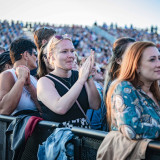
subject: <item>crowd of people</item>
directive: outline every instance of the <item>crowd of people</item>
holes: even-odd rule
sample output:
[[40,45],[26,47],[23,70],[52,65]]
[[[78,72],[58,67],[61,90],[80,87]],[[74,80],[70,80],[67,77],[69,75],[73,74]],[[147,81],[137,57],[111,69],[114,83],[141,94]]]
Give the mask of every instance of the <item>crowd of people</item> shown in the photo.
[[11,43],[14,39],[21,36],[25,36],[24,34],[23,27],[23,23],[17,22],[19,21],[15,22],[13,21],[9,23],[7,20],[3,20],[5,21],[0,21],[0,46],[6,48],[4,49],[8,50]]
[[[1,31],[1,47],[2,52],[0,55],[0,114],[16,116],[23,114],[29,114],[38,116],[50,121],[59,122],[62,126],[71,128],[74,126],[85,128],[99,129],[105,131],[120,131],[123,135],[129,139],[142,139],[149,138],[154,139],[159,138],[160,132],[160,89],[159,85],[160,79],[160,54],[159,50],[160,36],[155,30],[150,33],[146,30],[138,30],[131,27],[122,29],[122,28],[110,26],[110,28],[105,24],[99,27],[105,30],[117,39],[113,44],[108,40],[92,31],[89,27],[75,26],[53,26],[37,24],[29,24],[17,23],[4,21],[0,23]],[[24,26],[33,32],[34,42],[25,36],[23,30]]]
[[112,35],[117,39],[121,37],[129,37],[133,38],[138,41],[151,41],[155,43],[160,50],[160,34],[158,34],[158,30],[157,26],[155,27],[151,26],[151,27],[149,30],[148,28],[144,29],[137,29],[132,26],[134,25],[132,25],[129,27],[125,26],[124,28],[120,27],[119,28],[117,24],[113,25],[113,22],[111,25],[107,25],[105,22],[102,26],[98,26],[100,27]]

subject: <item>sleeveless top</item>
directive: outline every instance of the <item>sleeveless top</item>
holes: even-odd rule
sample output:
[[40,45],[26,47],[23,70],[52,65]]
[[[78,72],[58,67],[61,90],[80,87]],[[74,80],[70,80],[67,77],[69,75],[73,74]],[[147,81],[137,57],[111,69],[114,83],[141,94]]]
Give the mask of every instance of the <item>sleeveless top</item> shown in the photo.
[[[14,111],[11,115],[13,115],[22,110],[32,110],[36,111],[37,109],[35,104],[31,98],[31,96],[27,89],[26,89],[24,85],[23,89],[22,94],[16,109]],[[30,75],[30,80],[33,86],[37,88],[37,81],[34,77]],[[11,69],[6,70],[11,73],[12,73],[12,74],[16,83],[17,79],[17,77],[15,73],[15,71],[13,68]]]
[[[57,114],[44,105],[40,100],[39,103],[41,106],[42,112],[42,116],[44,120],[52,121],[56,122],[60,122],[63,126],[71,128],[71,127],[76,126],[84,128],[89,128],[89,126],[84,115],[75,102],[73,105],[66,114],[62,115]],[[48,78],[55,83],[55,87],[57,91],[61,97],[69,91],[61,84],[55,80],[51,78],[54,77],[63,83],[70,89],[78,79],[78,72],[72,70],[72,74],[70,78],[62,78],[52,74],[48,74],[51,76],[50,78],[49,76],[45,76]],[[79,99],[77,99],[85,113],[89,107],[88,96],[84,85],[83,87],[78,98]]]

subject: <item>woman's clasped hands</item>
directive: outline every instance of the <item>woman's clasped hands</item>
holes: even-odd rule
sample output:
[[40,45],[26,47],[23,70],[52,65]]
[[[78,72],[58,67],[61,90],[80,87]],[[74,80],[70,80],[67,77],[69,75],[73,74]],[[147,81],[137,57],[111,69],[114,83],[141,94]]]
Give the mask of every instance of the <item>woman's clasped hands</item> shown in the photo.
[[94,61],[94,52],[92,49],[91,52],[90,56],[85,59],[82,60],[82,65],[79,70],[79,80],[81,80],[84,84],[88,79],[93,73]]

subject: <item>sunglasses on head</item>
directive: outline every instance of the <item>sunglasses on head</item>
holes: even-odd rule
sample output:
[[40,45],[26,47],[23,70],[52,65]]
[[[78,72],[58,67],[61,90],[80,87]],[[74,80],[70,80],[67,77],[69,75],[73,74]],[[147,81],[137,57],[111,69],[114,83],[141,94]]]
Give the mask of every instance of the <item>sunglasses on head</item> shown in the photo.
[[63,35],[59,35],[53,36],[58,40],[68,39],[71,40],[71,36],[67,35],[69,34],[65,34]]

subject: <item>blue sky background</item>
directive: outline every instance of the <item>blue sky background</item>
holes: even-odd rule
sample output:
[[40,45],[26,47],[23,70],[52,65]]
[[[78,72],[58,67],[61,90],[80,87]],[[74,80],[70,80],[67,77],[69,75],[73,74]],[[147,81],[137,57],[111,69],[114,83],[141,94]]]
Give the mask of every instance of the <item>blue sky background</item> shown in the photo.
[[51,24],[69,24],[87,25],[92,26],[95,21],[100,25],[104,22],[110,24],[111,22],[116,23],[120,26],[124,27],[125,24],[129,26],[131,24],[138,28],[143,28],[150,27],[151,25],[155,26],[157,25],[160,29],[160,0],[0,0],[0,19],[2,20],[6,19],[10,21],[11,20],[18,20],[26,22],[26,21],[31,22],[48,22]]

